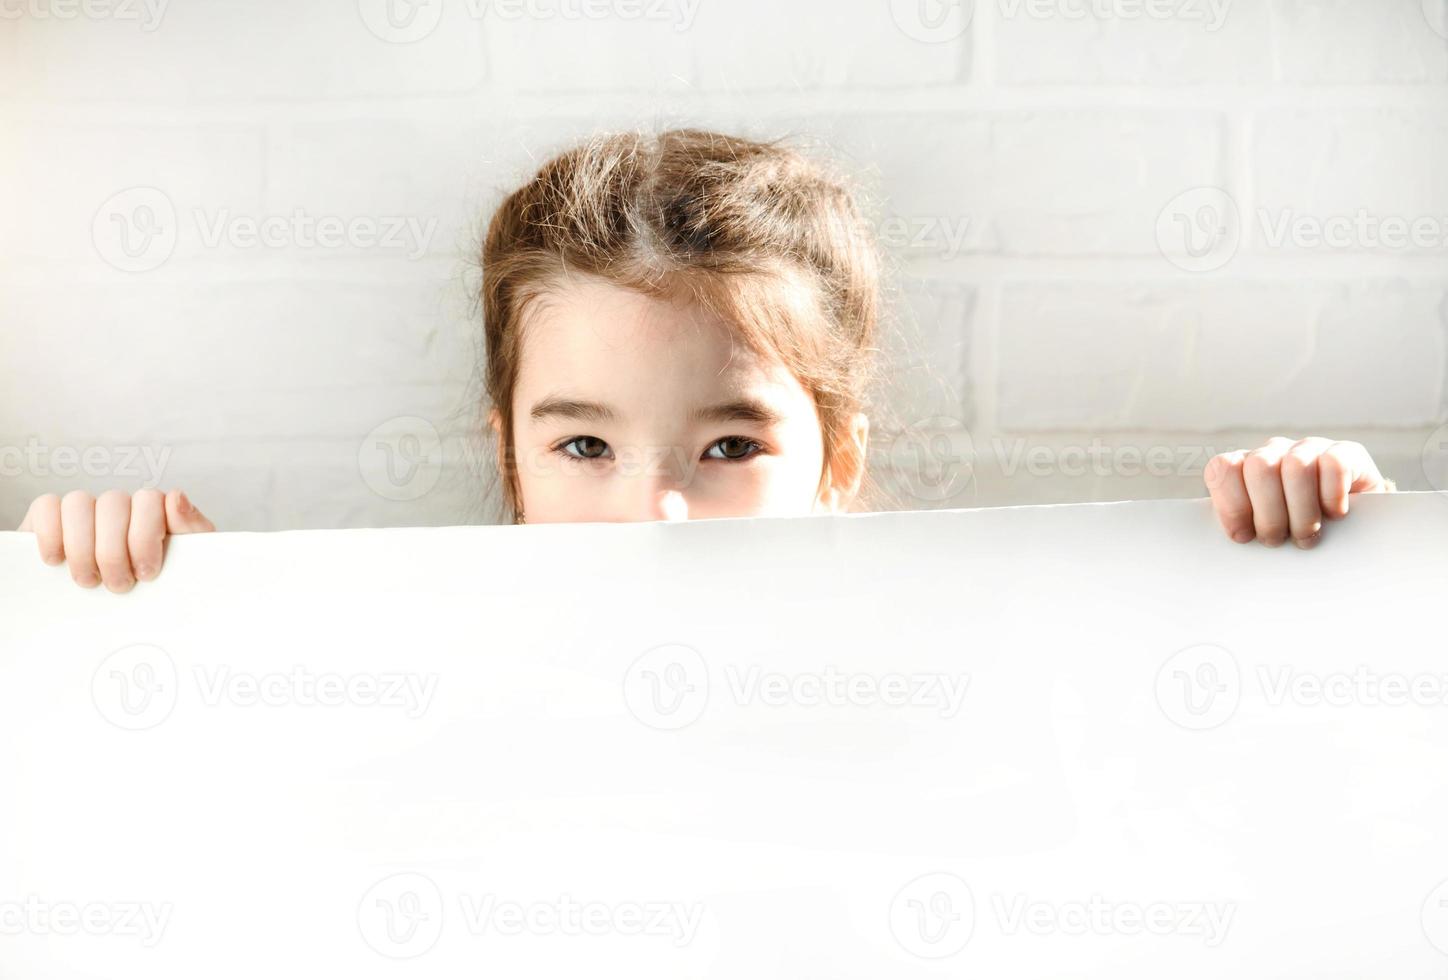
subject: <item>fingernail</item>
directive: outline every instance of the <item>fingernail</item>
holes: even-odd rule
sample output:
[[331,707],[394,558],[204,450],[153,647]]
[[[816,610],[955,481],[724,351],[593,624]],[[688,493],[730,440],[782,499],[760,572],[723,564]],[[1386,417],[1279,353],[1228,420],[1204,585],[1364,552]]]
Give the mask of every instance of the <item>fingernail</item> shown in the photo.
[[141,581],[149,581],[155,576],[156,570],[148,566],[140,566],[135,569],[137,579]]
[[178,510],[183,516],[191,513],[193,509],[192,505],[184,491],[178,493]]
[[1280,546],[1283,544],[1284,538],[1278,537],[1266,537],[1262,539],[1263,543],[1269,547],[1275,548]]
[[1303,538],[1295,539],[1295,544],[1300,548],[1306,550],[1310,549],[1316,546],[1320,537],[1319,531],[1312,534]]
[[1244,530],[1239,530],[1233,533],[1232,538],[1235,542],[1244,544],[1252,541],[1254,536],[1252,532]]

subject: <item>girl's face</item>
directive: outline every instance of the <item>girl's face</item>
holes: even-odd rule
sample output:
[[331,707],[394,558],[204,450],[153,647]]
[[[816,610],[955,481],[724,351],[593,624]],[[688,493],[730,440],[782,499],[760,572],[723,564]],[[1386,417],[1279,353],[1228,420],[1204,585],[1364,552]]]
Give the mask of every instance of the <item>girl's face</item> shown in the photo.
[[[836,473],[820,488],[825,446],[814,400],[786,367],[759,359],[736,341],[727,324],[694,307],[654,298],[590,277],[578,276],[531,302],[525,314],[521,365],[514,392],[514,443],[523,508],[527,523],[674,520],[751,516],[792,516],[843,511],[858,488],[860,473]],[[863,460],[867,421],[856,414],[851,433]]]

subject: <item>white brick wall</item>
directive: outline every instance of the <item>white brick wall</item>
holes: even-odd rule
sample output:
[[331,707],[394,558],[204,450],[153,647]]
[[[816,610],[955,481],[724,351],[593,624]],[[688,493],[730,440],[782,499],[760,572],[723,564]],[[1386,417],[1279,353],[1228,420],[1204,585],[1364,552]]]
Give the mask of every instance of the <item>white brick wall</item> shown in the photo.
[[1277,432],[1362,439],[1403,487],[1448,487],[1448,398],[1448,0],[413,0],[15,0],[0,11],[0,523],[13,526],[34,494],[80,487],[182,485],[226,529],[457,523],[492,519],[488,459],[476,438],[475,246],[490,206],[541,158],[596,127],[695,124],[796,139],[859,176],[890,255],[890,313],[872,462],[891,506],[930,507],[1200,494],[1200,468],[1209,455]]

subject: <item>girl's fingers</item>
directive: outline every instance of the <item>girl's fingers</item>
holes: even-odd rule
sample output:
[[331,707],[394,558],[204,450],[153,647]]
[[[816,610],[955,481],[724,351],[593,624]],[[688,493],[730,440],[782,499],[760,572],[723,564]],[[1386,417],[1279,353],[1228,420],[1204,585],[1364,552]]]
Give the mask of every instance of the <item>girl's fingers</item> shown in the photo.
[[1320,494],[1325,515],[1332,520],[1346,516],[1349,508],[1349,494],[1357,492],[1374,492],[1388,489],[1387,484],[1367,450],[1360,443],[1345,441],[1331,442],[1319,458]]
[[1331,520],[1337,520],[1345,517],[1348,511],[1348,497],[1352,483],[1352,475],[1341,453],[1330,448],[1319,457],[1318,465],[1319,477],[1319,493],[1325,517]]
[[135,581],[127,543],[131,513],[131,496],[124,491],[112,490],[104,493],[96,500],[94,509],[95,531],[95,561],[106,588],[113,593],[126,593],[134,587]]
[[1255,536],[1252,506],[1244,483],[1243,464],[1246,454],[1245,450],[1216,455],[1210,460],[1204,471],[1204,479],[1220,523],[1229,537],[1240,543],[1250,542]]
[[132,499],[129,531],[127,537],[127,544],[133,569],[138,581],[150,581],[158,575],[163,561],[163,544],[166,532],[165,496],[158,490],[149,489],[136,492]]
[[1280,465],[1282,488],[1287,507],[1289,528],[1292,539],[1298,547],[1309,548],[1315,545],[1321,532],[1322,514],[1318,458],[1330,444],[1329,439],[1307,438],[1294,443],[1282,457]]
[[216,531],[214,525],[193,505],[181,490],[172,490],[165,497],[165,508],[167,529],[170,534],[180,534],[210,532]]
[[35,534],[41,558],[48,565],[58,565],[66,559],[62,536],[61,498],[53,493],[39,497],[33,501],[20,527],[19,531],[29,531]]
[[74,582],[85,588],[94,588],[101,580],[95,559],[95,526],[94,499],[85,491],[72,491],[62,498],[61,505],[62,537],[65,558]]
[[139,581],[149,581],[158,575],[164,560],[164,542],[168,533],[183,534],[215,531],[215,527],[178,489],[165,496],[159,490],[147,489],[132,496],[122,491],[108,491],[97,500],[84,491],[75,491],[62,498],[47,494],[33,501],[18,530],[35,533],[42,560],[51,565],[67,562],[73,581],[90,589],[103,582],[111,592],[127,592]]
[[1247,454],[1243,466],[1244,480],[1253,511],[1253,519],[1257,537],[1270,547],[1276,547],[1285,541],[1289,531],[1289,517],[1280,473],[1281,459],[1292,445],[1291,441],[1281,437],[1275,437],[1264,446]]

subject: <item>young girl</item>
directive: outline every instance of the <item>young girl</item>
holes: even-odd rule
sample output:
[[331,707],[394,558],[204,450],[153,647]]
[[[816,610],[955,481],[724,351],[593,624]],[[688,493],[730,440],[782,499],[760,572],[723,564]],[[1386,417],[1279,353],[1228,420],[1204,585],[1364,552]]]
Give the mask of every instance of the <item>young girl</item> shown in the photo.
[[[871,234],[846,183],[788,148],[714,133],[688,130],[595,138],[551,160],[502,204],[490,222],[482,255],[486,388],[504,498],[513,522],[638,521],[843,513],[861,492],[869,421],[862,411],[875,347],[880,273]],[[1313,545],[1324,520],[1346,516],[1350,493],[1391,490],[1359,443],[1278,437],[1258,449],[1215,456],[1203,474],[1220,521],[1234,541]],[[165,535],[215,530],[181,491],[38,497],[19,529],[34,532],[44,562],[67,562],[75,583],[122,593],[160,573]]]

